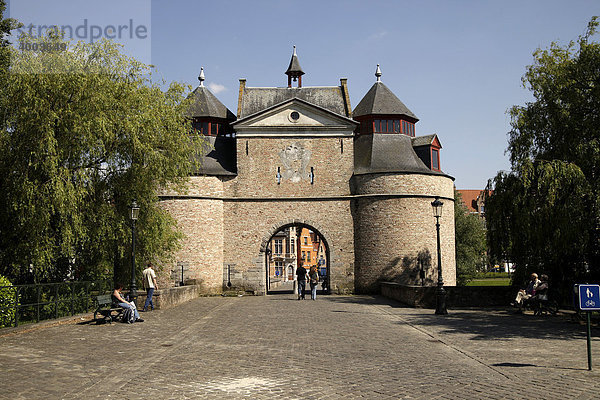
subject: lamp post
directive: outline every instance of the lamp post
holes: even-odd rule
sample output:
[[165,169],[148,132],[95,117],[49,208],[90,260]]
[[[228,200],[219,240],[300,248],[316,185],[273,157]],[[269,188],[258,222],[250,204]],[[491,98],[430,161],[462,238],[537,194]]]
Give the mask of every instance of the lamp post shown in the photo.
[[130,301],[136,301],[137,297],[137,292],[135,272],[135,228],[136,222],[139,216],[139,210],[141,210],[134,199],[130,207],[130,218],[132,222],[132,232],[131,261],[132,259],[131,268],[131,274],[130,297]]
[[443,286],[441,259],[440,230],[440,226],[439,219],[442,215],[442,211],[443,203],[436,197],[434,201],[431,204],[433,208],[433,213],[436,220],[437,242],[437,253],[438,261],[437,265],[438,271],[438,280],[436,294],[436,308],[435,315],[445,315],[448,313],[446,307],[446,292]]

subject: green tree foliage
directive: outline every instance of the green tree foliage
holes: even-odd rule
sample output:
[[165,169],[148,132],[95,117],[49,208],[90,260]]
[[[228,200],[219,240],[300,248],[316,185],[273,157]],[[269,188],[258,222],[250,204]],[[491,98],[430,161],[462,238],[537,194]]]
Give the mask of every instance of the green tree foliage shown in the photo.
[[12,326],[14,318],[16,302],[15,289],[10,281],[4,276],[0,275],[0,328]]
[[586,33],[564,47],[554,43],[547,49],[538,49],[534,54],[534,62],[523,77],[523,85],[531,91],[535,99],[523,106],[514,106],[510,111],[512,129],[509,133],[508,148],[512,169],[510,173],[501,172],[493,179],[494,193],[485,203],[491,255],[497,259],[513,261],[518,269],[515,278],[520,284],[530,272],[547,272],[553,282],[564,284],[565,288],[578,279],[600,279],[600,203],[600,43],[592,41],[598,25],[596,16],[590,22]]
[[46,51],[12,51],[10,72],[0,94],[0,273],[17,280],[55,281],[70,276],[86,279],[112,275],[113,267],[117,272],[130,263],[131,229],[128,215],[130,203],[135,199],[141,208],[137,229],[136,260],[141,264],[145,260],[165,258],[177,247],[180,235],[171,216],[157,205],[157,190],[166,185],[182,188],[185,179],[195,167],[194,149],[197,143],[188,137],[190,127],[184,116],[186,87],[173,83],[164,91],[153,81],[148,67],[122,54],[119,47],[110,41],[88,44],[80,42],[60,52],[63,42],[59,35],[51,33],[42,39],[26,37],[19,39]]
[[484,269],[486,258],[486,234],[483,222],[479,217],[469,213],[467,208],[463,203],[460,193],[455,190],[454,212],[455,220],[455,237],[457,280],[457,285],[461,286],[465,285],[475,277],[476,273]]
[[18,28],[22,26],[19,22],[11,18],[4,18],[4,13],[6,9],[6,4],[5,0],[0,0],[0,75],[7,70],[9,63],[9,57],[10,53],[7,48],[9,45],[8,36],[10,36],[12,30]]

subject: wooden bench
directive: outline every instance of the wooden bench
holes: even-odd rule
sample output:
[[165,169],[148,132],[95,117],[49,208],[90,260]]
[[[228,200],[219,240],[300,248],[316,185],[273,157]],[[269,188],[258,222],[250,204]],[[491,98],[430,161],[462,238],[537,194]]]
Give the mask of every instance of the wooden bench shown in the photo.
[[[123,313],[124,309],[120,307],[113,307],[111,295],[100,295],[96,297],[96,299],[98,305],[94,313],[94,321],[97,323],[101,322],[99,321],[112,323],[112,321],[118,319],[121,315]],[[97,318],[99,313],[103,318]]]

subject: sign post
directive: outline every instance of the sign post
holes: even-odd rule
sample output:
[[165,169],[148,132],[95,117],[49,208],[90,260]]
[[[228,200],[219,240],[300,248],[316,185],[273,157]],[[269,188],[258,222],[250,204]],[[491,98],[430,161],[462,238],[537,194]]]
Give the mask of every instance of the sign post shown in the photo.
[[600,311],[600,285],[582,284],[578,285],[579,291],[578,295],[579,301],[579,309],[582,311],[586,311],[587,317],[587,341],[588,363],[588,370],[592,370],[591,341],[591,311]]

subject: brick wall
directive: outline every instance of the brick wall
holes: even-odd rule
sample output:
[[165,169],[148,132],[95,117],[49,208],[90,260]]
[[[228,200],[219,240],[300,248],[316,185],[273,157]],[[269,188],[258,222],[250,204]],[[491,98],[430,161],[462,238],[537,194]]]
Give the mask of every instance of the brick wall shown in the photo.
[[[358,292],[378,292],[379,282],[388,280],[406,284],[415,284],[420,282],[420,269],[422,264],[425,271],[425,283],[430,284],[437,282],[437,239],[435,221],[431,204],[434,196],[453,198],[453,185],[451,179],[443,176],[412,174],[379,174],[355,176],[354,181],[357,194],[367,195],[389,194],[389,197],[365,197],[357,199],[353,208],[354,220],[356,263],[356,288]],[[445,206],[440,222],[440,236],[442,259],[442,274],[445,284],[452,286],[456,281],[453,201],[444,199]],[[423,197],[392,197],[395,195],[425,196]]]
[[253,290],[263,294],[266,289],[266,268],[264,247],[273,234],[286,225],[297,223],[304,224],[322,235],[328,247],[331,283],[331,288],[335,293],[353,291],[354,259],[352,224],[349,200],[341,201],[316,201],[289,201],[227,202],[225,208],[225,226],[224,265],[232,268],[232,283],[233,287]]
[[[420,261],[425,266],[427,283],[432,284],[437,281],[437,257],[435,224],[431,204],[434,196],[448,197],[441,222],[442,263],[445,285],[455,285],[453,198],[452,179],[443,176],[412,174],[386,174],[353,176],[353,139],[342,135],[337,137],[312,135],[291,137],[263,136],[237,137],[238,176],[226,178],[210,177],[190,177],[188,196],[163,197],[161,203],[177,220],[185,236],[182,248],[176,255],[171,267],[176,278],[182,265],[186,280],[199,285],[201,292],[219,292],[225,288],[230,270],[232,288],[262,293],[266,291],[266,245],[273,234],[289,224],[302,224],[323,235],[329,251],[330,285],[333,292],[377,292],[379,281],[393,279],[399,282],[414,283],[419,279]],[[277,173],[288,167],[282,159],[281,152],[290,146],[300,149],[306,158],[296,161],[292,168],[304,168],[304,175],[293,181],[282,176],[278,182]],[[315,178],[312,184],[307,174],[311,168]]]
[[[224,208],[222,200],[212,199],[170,199],[161,201],[161,206],[168,210],[178,222],[178,225],[185,237],[182,243],[181,250],[176,253],[172,261],[163,266],[163,270],[159,277],[163,283],[159,287],[172,286],[173,282],[172,274],[178,281],[181,273],[181,266],[184,270],[184,280],[198,284],[203,292],[217,292],[221,290],[222,280],[223,250],[223,230]],[[188,187],[188,195],[207,196],[215,198],[222,197],[223,191],[223,183],[218,177],[190,177]],[[162,195],[169,195],[167,191]]]
[[[266,271],[264,245],[275,232],[287,224],[302,223],[323,235],[330,251],[329,257],[331,288],[337,292],[353,291],[354,256],[353,241],[353,226],[349,198],[338,198],[350,194],[349,181],[353,171],[353,141],[351,137],[244,137],[237,140],[238,178],[225,183],[225,195],[234,198],[244,198],[244,201],[229,200],[225,204],[225,222],[224,267],[230,266],[235,272],[231,284],[262,293],[266,290]],[[305,173],[313,167],[314,183],[305,177],[296,182],[282,178],[279,185],[277,179],[278,166],[281,174],[285,167],[279,154],[292,143],[310,154],[305,166]],[[298,162],[294,168],[302,166]]]
[[[236,179],[226,183],[225,192],[227,196],[236,197],[311,197],[345,195],[350,194],[349,181],[353,171],[353,139],[349,137],[310,137],[306,138],[292,137],[286,138],[244,137],[237,139],[237,151],[238,175]],[[312,166],[315,177],[312,185],[307,177],[298,182],[294,182],[284,179],[278,184],[277,177],[278,167],[283,174],[285,166],[280,157],[280,152],[290,145],[297,145],[310,153],[305,170],[308,174]],[[298,162],[293,166],[297,168],[302,164]]]

